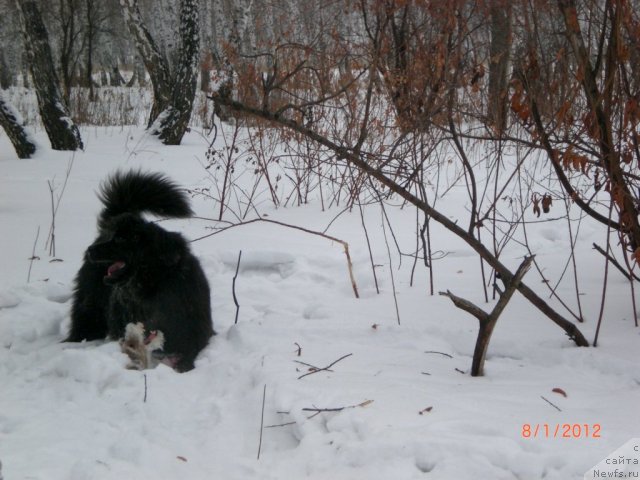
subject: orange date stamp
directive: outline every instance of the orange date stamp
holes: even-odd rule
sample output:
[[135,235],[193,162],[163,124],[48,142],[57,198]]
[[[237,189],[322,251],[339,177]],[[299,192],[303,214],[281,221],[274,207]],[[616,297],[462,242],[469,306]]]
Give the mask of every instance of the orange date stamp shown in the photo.
[[558,423],[554,424],[542,423],[526,423],[522,425],[521,434],[521,438],[541,438],[580,439],[594,439],[601,438],[601,425],[596,423],[592,424],[584,423]]

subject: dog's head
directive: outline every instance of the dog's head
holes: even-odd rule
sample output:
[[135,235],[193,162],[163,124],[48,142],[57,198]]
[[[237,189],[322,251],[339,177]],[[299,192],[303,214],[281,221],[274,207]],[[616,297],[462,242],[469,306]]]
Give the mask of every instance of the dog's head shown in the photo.
[[88,259],[93,263],[105,265],[104,283],[114,285],[126,282],[135,275],[142,274],[150,278],[159,278],[166,273],[166,269],[175,267],[183,257],[187,245],[178,233],[168,232],[155,224],[146,221],[134,215],[124,214],[114,218],[102,236],[88,248],[87,253]]

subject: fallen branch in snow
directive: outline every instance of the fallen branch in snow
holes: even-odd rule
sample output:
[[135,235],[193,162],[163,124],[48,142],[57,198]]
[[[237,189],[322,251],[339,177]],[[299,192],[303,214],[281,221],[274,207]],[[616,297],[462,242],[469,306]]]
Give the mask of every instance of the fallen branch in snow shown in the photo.
[[300,376],[298,379],[301,379],[309,375],[311,375],[317,373],[321,371],[331,371],[330,368],[342,360],[352,355],[352,352],[341,357],[333,362],[329,365],[325,367],[321,368],[312,367],[311,371]]
[[235,286],[236,284],[236,280],[238,275],[240,264],[242,252],[240,249],[235,274],[232,281],[232,291],[234,303],[236,307],[236,311],[234,324],[237,324],[240,306],[237,299]]
[[446,296],[451,299],[455,306],[470,313],[478,319],[480,325],[472,362],[471,376],[482,376],[485,358],[492,333],[496,323],[500,315],[517,289],[520,282],[531,266],[534,256],[530,256],[525,258],[514,275],[509,281],[505,281],[506,287],[491,313],[489,314],[468,300],[458,297],[449,291],[445,292],[440,292],[440,295]]
[[562,410],[550,401],[543,396],[540,397],[552,406],[557,410],[561,412]]
[[319,367],[300,361],[296,360],[293,362],[309,367],[310,372],[312,369],[313,371],[324,370],[331,372],[333,372],[333,370],[327,369],[328,368],[323,369]]
[[257,458],[259,461],[260,457],[262,444],[264,425],[264,412],[265,408],[266,390],[266,385],[265,383],[263,390],[262,404],[261,417],[260,431]]
[[443,352],[435,351],[426,351],[423,353],[430,354],[437,354],[445,356],[452,359],[454,357],[451,355]]
[[321,413],[328,412],[339,412],[344,410],[349,409],[364,407],[368,406],[369,404],[373,403],[373,400],[366,400],[358,404],[347,406],[342,407],[326,408],[319,408],[315,407],[303,408],[302,411],[309,412],[314,412],[313,416],[307,417],[310,419]]
[[247,225],[258,222],[262,222],[269,223],[290,228],[314,235],[322,237],[338,243],[343,246],[345,255],[347,260],[348,271],[353,291],[356,298],[359,298],[357,286],[353,272],[353,268],[348,243],[335,237],[325,234],[327,233],[320,232],[274,220],[263,218],[255,218],[253,219],[231,224],[219,229],[214,232],[192,240],[192,242],[198,241],[223,232],[232,228]]
[[270,428],[277,428],[294,425],[298,422],[294,421],[289,421],[291,422],[287,422],[279,424],[275,424],[264,426],[265,429]]

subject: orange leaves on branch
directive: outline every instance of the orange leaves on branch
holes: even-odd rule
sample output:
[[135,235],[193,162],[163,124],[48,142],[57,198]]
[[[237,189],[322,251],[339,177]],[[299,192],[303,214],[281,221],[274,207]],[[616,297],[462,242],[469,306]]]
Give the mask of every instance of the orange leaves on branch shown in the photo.
[[620,222],[623,226],[624,227],[628,229],[631,229],[633,225],[633,218],[631,213],[627,211],[623,211],[620,215]]
[[515,81],[512,83],[514,92],[511,97],[510,101],[510,105],[511,109],[518,117],[523,123],[527,124],[531,116],[531,112],[528,103],[522,84],[518,81]]
[[632,257],[636,264],[640,264],[640,247],[637,247],[633,253]]
[[583,118],[583,124],[588,135],[595,140],[600,140],[600,128],[598,124],[594,112],[588,112]]
[[613,185],[610,192],[613,200],[615,204],[621,212],[621,220],[624,224],[623,218],[624,214],[624,193],[621,187],[617,185]]
[[563,168],[568,171],[572,170],[579,171],[588,177],[589,164],[589,160],[586,156],[575,153],[570,149],[561,155],[561,159]]
[[532,197],[533,209],[533,213],[539,218],[542,212],[546,214],[550,212],[550,208],[552,204],[552,198],[550,194],[546,193],[540,198],[535,192]]
[[578,19],[577,11],[575,7],[565,7],[563,12],[565,16],[565,22],[569,30],[575,33],[580,33],[580,25]]
[[629,98],[625,104],[624,115],[624,125],[632,128],[636,126],[640,120],[640,105],[637,99],[633,98]]
[[540,200],[534,193],[534,196],[532,197],[533,207],[533,213],[536,214],[537,217],[540,217],[541,212],[539,204]]
[[481,82],[480,81],[485,75],[485,67],[481,64],[477,64],[474,68],[472,72],[472,77],[470,81],[471,88],[473,93],[479,93],[480,89]]
[[558,124],[563,125],[572,125],[574,122],[574,118],[570,111],[572,104],[568,99],[562,104],[560,108],[556,113],[555,117]]

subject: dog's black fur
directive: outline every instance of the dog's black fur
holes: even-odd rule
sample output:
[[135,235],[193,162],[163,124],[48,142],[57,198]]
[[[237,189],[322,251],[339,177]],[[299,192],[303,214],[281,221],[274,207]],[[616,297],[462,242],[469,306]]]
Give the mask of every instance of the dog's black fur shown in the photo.
[[69,335],[65,341],[75,342],[105,338],[122,339],[127,324],[141,322],[147,332],[157,330],[165,334],[164,352],[175,360],[175,370],[186,371],[193,368],[195,359],[214,333],[211,317],[209,284],[197,259],[191,252],[185,239],[178,233],[170,232],[142,218],[142,213],[174,218],[189,217],[192,213],[186,195],[164,176],[152,173],[130,172],[113,174],[101,187],[100,198],[104,206],[98,220],[98,238],[86,251],[83,264],[76,276]]

